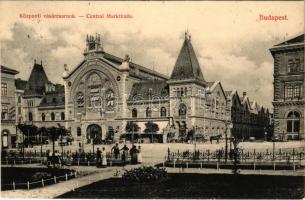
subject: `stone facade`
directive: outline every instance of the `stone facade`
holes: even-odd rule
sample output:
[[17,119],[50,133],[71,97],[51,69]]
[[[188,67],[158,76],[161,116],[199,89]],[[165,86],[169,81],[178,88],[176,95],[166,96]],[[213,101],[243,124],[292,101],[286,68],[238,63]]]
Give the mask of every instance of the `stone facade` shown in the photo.
[[226,92],[228,101],[227,105],[230,111],[232,124],[233,126],[231,130],[232,136],[239,139],[248,139],[251,137],[257,138],[256,139],[269,137],[272,135],[271,124],[272,126],[271,115],[269,112],[269,109],[257,104],[255,101],[251,102],[246,92],[243,92],[243,95],[240,97],[237,91],[235,90]]
[[[224,91],[222,84],[218,81],[209,82],[205,80],[191,42],[190,37],[187,33],[170,77],[166,76],[155,71],[132,62],[128,54],[123,59],[106,52],[101,44],[101,39],[99,35],[94,36],[87,36],[83,61],[71,71],[65,64],[62,76],[65,85],[55,84],[50,82],[43,68],[42,62],[39,64],[35,62],[29,80],[25,81],[19,79],[15,80],[16,87],[17,115],[17,123],[32,123],[38,127],[63,126],[70,130],[74,139],[81,148],[86,143],[92,143],[93,139],[98,143],[110,141],[118,141],[122,139],[137,139],[146,142],[169,142],[173,141],[184,142],[191,140],[201,141],[210,139],[211,136],[231,136],[231,128],[234,136],[245,139],[263,133],[266,124],[256,122],[257,118],[264,119],[269,115],[260,115],[262,109],[265,114],[265,109],[254,102],[250,102],[248,98],[239,98],[238,94]],[[127,130],[131,123],[136,124],[138,128],[134,128]],[[232,114],[236,106],[240,112]],[[232,104],[237,98],[238,104]]]
[[304,58],[304,34],[272,47],[270,51],[274,59],[274,98],[273,102],[274,110],[274,133],[280,138],[284,140],[295,139],[304,139],[305,133],[304,129],[305,101],[305,85]]
[[15,83],[15,75],[19,73],[17,71],[1,65],[1,140],[2,142],[1,147],[5,149],[6,148],[8,148],[15,147],[17,138],[16,135],[16,99],[15,94],[16,90]]

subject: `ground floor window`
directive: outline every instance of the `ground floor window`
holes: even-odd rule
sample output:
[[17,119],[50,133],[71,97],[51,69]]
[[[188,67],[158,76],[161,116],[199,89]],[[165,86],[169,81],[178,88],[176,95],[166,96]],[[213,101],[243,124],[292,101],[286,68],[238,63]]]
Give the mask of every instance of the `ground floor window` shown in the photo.
[[294,111],[293,111],[289,113],[287,117],[287,132],[290,133],[298,133],[300,130],[300,114],[298,112]]

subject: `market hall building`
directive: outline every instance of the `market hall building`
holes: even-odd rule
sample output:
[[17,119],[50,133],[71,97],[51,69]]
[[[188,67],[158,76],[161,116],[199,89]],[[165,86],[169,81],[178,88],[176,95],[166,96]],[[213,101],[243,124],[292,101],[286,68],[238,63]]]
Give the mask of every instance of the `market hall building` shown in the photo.
[[[128,55],[123,59],[107,53],[101,43],[100,35],[87,36],[83,61],[70,72],[66,67],[63,74],[65,93],[65,105],[66,127],[70,128],[76,140],[90,142],[94,136],[95,141],[104,140],[112,140],[117,141],[123,138],[136,139],[149,142],[155,142],[186,141],[192,139],[210,139],[208,137],[229,134],[233,126],[229,123],[231,119],[231,108],[226,101],[232,97],[227,96],[220,82],[207,82],[204,77],[191,42],[191,38],[186,32],[183,44],[170,77],[164,75],[139,65],[132,62]],[[243,125],[236,136],[247,138],[254,136],[249,128],[251,124],[250,117]],[[266,125],[265,121],[269,121],[268,116],[262,115],[263,123],[257,124],[255,128],[263,132]],[[241,136],[243,130],[250,130],[245,135]],[[251,106],[246,107],[250,114]],[[258,106],[257,109],[266,109]],[[244,108],[240,111],[245,113]]]
[[[22,135],[16,127],[19,123],[33,124],[38,127],[64,126],[69,129],[74,140],[81,147],[87,143],[103,143],[108,141],[133,140],[145,142],[183,142],[194,139],[198,141],[208,140],[212,136],[233,136],[240,139],[247,139],[251,137],[262,138],[266,129],[270,125],[269,110],[251,100],[244,91],[241,97],[236,90],[226,92],[219,81],[210,82],[205,80],[191,42],[190,36],[186,34],[174,67],[170,77],[132,62],[128,55],[123,59],[106,52],[101,44],[101,39],[99,35],[87,37],[83,61],[70,72],[65,64],[63,75],[64,85],[52,83],[45,72],[42,61],[38,64],[35,60],[28,80],[14,79],[18,72],[8,68],[2,68],[2,77],[9,76],[9,78],[2,78],[1,111],[2,115],[1,124],[2,141],[6,141],[1,145],[10,148],[22,143]],[[8,70],[8,74],[3,73]]]

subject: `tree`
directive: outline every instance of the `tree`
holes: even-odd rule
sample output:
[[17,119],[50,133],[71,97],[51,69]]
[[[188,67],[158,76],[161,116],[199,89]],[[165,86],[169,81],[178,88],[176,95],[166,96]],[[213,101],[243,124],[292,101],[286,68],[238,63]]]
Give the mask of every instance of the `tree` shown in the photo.
[[233,165],[232,172],[235,176],[236,175],[240,173],[239,167],[240,159],[240,150],[238,146],[238,142],[239,143],[237,139],[234,139],[233,142],[232,156],[233,160]]
[[127,123],[125,129],[126,132],[130,133],[134,132],[138,132],[140,128],[135,122],[130,121],[128,122]]
[[31,139],[31,138],[35,137],[38,133],[38,129],[35,125],[29,124],[30,125],[24,124],[18,124],[17,127],[22,133],[24,137],[25,136],[28,137],[24,140],[23,141],[23,146],[25,142],[26,143],[28,144],[32,142]]
[[155,133],[159,131],[159,127],[158,124],[157,124],[153,122],[149,121],[150,122],[145,123],[145,128],[144,132],[147,133]]

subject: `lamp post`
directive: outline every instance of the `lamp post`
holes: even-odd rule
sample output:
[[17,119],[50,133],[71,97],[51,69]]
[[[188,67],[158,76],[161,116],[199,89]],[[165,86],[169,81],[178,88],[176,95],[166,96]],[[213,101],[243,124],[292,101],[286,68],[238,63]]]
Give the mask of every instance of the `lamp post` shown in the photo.
[[42,154],[42,133],[44,129],[44,127],[43,127],[40,132],[40,148],[41,146],[40,150],[40,154],[41,158],[43,157]]

